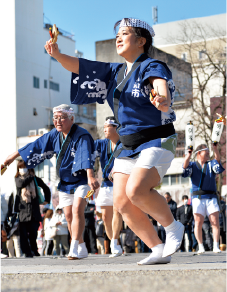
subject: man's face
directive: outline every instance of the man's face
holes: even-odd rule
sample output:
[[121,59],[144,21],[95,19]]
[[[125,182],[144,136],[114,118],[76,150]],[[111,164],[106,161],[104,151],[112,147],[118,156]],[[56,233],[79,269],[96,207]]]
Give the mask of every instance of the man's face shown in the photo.
[[198,151],[198,155],[201,161],[205,162],[209,160],[210,158],[209,154],[209,150],[207,149],[208,150],[203,150],[199,152]]
[[58,209],[57,212],[60,216],[62,213],[62,209]]
[[108,125],[104,125],[104,134],[106,139],[111,139],[112,136],[116,134],[116,127],[112,126],[114,125],[109,124]]
[[54,113],[53,119],[54,125],[58,132],[62,132],[64,133],[69,131],[73,123],[73,120],[71,119],[69,119],[68,115],[62,112],[56,112],[58,113]]
[[167,203],[171,200],[171,196],[170,196],[167,194],[164,195],[164,196],[167,202]]

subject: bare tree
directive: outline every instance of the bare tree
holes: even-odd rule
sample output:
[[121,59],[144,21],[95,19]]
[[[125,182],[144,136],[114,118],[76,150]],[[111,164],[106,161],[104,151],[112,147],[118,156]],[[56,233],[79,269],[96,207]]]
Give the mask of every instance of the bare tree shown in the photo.
[[[192,108],[193,112],[193,119],[195,126],[195,137],[198,137],[204,141],[209,145],[211,145],[211,137],[214,121],[217,117],[216,112],[224,116],[226,115],[226,31],[214,24],[204,26],[200,23],[195,21],[185,21],[179,24],[179,32],[176,38],[172,36],[168,38],[168,42],[178,44],[176,53],[178,57],[183,56],[187,61],[191,63],[192,69],[193,97],[189,98],[182,93],[182,99],[185,98]],[[226,145],[225,132],[218,146],[221,153],[221,159],[222,163],[226,163],[226,154],[225,145]],[[223,175],[219,175],[218,186],[218,190],[221,190]]]

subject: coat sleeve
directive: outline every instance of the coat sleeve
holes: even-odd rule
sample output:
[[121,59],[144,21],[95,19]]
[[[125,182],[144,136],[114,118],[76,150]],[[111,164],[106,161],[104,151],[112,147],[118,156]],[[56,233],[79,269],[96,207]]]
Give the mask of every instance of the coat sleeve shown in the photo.
[[191,207],[189,211],[189,222],[188,222],[191,226],[193,219],[193,217],[192,206],[189,207]]
[[95,61],[91,61],[81,58],[79,60],[79,75],[72,73],[71,84],[71,104],[86,104],[98,102],[98,103],[103,104],[107,98],[108,92],[110,91],[112,83],[111,80],[113,80],[115,76],[117,68],[123,64],[115,63],[107,63]]
[[190,161],[188,167],[184,169],[183,167],[183,170],[182,177],[186,178],[187,177],[191,176],[192,174],[193,167],[193,163],[191,162]]
[[83,137],[82,135],[77,143],[76,142],[75,149],[75,155],[72,169],[72,173],[74,173],[82,169],[93,169],[94,165],[95,158],[94,143],[93,139],[92,138],[90,135],[83,135]]
[[18,151],[25,163],[27,168],[34,168],[41,163],[46,159],[48,159],[52,158],[55,152],[54,151],[54,146],[53,140],[57,138],[58,133],[55,128],[52,131],[46,134],[45,134],[33,142],[26,145],[18,150]]
[[176,220],[179,221],[180,221],[180,208],[177,208],[176,215]]
[[49,187],[45,184],[41,178],[37,177],[36,178],[36,179],[38,186],[42,188],[44,193],[44,201],[48,203],[50,203],[51,193]]

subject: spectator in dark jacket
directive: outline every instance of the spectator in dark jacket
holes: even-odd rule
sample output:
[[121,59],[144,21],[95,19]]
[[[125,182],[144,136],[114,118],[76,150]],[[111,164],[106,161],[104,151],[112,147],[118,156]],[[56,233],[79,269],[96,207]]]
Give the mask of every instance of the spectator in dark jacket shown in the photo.
[[[17,193],[15,203],[15,207],[14,211],[19,212],[20,228],[20,240],[22,252],[25,254],[25,257],[32,257],[34,253],[34,255],[39,257],[36,240],[37,238],[37,232],[39,227],[39,223],[42,219],[40,212],[38,197],[37,192],[36,181],[38,186],[42,188],[45,196],[44,205],[50,203],[50,189],[40,178],[36,177],[33,169],[27,169],[23,160],[19,160],[17,167],[17,172],[15,178],[16,185],[17,189]],[[30,246],[28,245],[30,241]]]
[[176,202],[172,200],[171,196],[169,192],[166,192],[164,196],[167,202],[167,203],[169,206],[175,220],[176,220],[176,216],[177,206]]
[[85,227],[83,237],[84,237],[84,241],[86,245],[88,252],[88,253],[97,254],[98,252],[97,246],[96,243],[96,239],[95,220],[94,215],[95,209],[95,205],[93,204],[88,203],[85,209]]
[[[188,251],[191,252],[192,250],[192,235],[191,235],[193,215],[192,210],[192,206],[188,204],[188,197],[189,196],[185,195],[182,197],[183,205],[178,208],[176,213],[176,217],[177,221],[180,221],[185,227],[185,233],[186,233],[188,237],[189,243]],[[185,245],[184,236],[183,239],[180,249],[181,251],[185,251]]]

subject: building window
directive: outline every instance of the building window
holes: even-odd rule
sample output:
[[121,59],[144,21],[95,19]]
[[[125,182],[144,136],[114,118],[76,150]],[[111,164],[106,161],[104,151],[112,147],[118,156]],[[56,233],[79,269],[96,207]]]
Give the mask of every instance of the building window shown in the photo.
[[199,60],[206,59],[207,55],[206,57],[206,51],[205,50],[201,50],[200,52],[199,50]]
[[34,76],[33,77],[33,87],[35,88],[39,88],[39,78],[38,78]]
[[182,53],[181,59],[185,61],[186,63],[187,59],[187,53]]
[[96,109],[93,109],[93,117],[96,117]]
[[34,170],[35,170],[35,174],[37,177],[44,178],[44,162],[42,162],[42,163],[36,166]]
[[49,83],[50,89],[54,90],[55,91],[59,91],[59,84],[51,81]]
[[87,107],[83,107],[83,115],[87,115]]
[[44,88],[47,88],[47,80],[44,80]]
[[185,184],[189,185],[190,183],[190,179],[189,177],[183,178],[181,174],[174,174],[170,175],[167,175],[163,177],[162,186],[173,186]]

